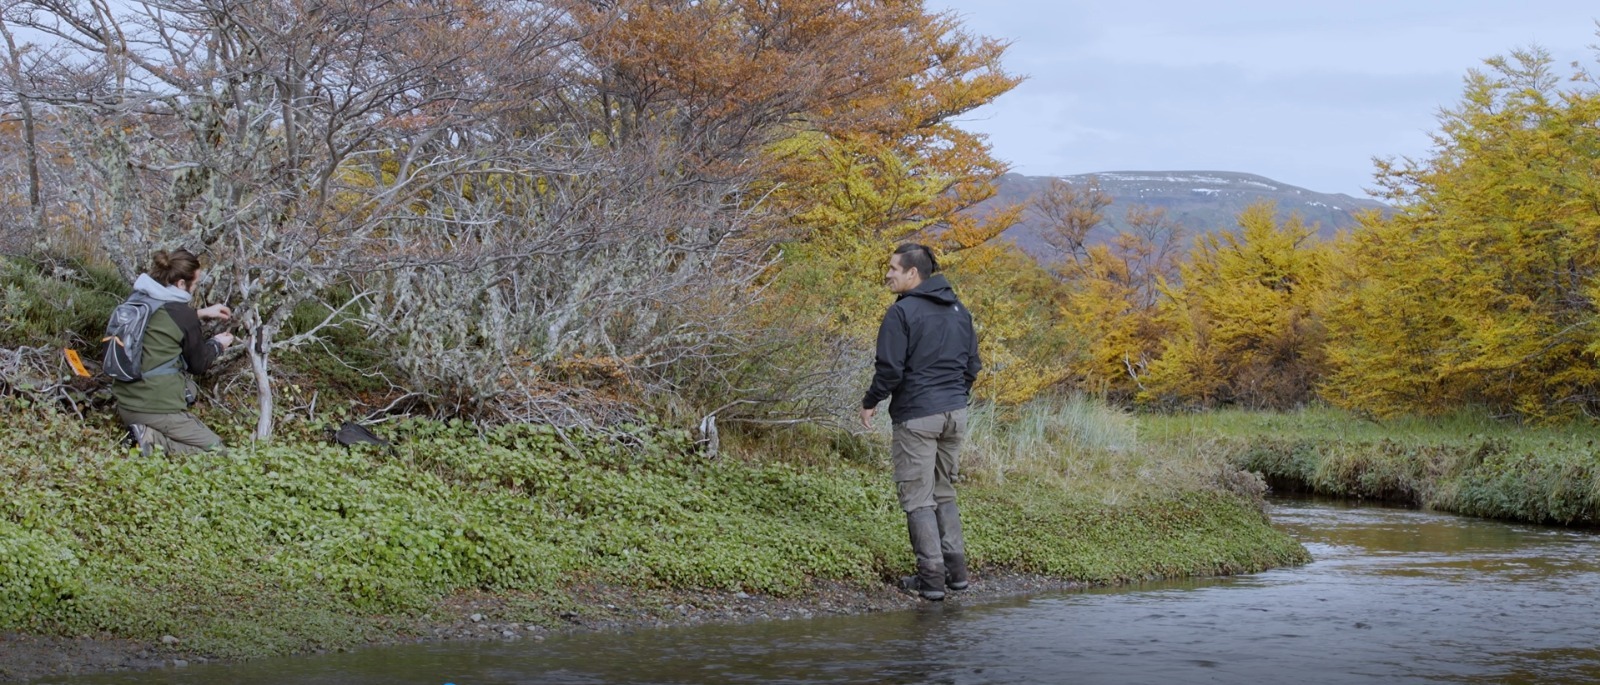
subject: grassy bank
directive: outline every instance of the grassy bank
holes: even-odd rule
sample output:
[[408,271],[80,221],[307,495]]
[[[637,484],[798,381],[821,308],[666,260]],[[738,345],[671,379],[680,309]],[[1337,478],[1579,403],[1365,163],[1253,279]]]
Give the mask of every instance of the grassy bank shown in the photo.
[[1555,427],[1524,426],[1469,412],[1438,418],[1415,418],[1378,423],[1331,409],[1311,409],[1289,413],[1215,412],[1202,414],[1144,418],[1143,437],[1153,443],[1173,445],[1205,444],[1243,468],[1263,473],[1278,486],[1332,496],[1380,500],[1481,517],[1530,522],[1591,526],[1600,524],[1600,428],[1584,424]]
[[[754,439],[716,459],[699,455],[681,432],[641,428],[628,435],[563,442],[544,426],[512,426],[482,434],[466,425],[418,421],[383,426],[397,451],[349,450],[307,440],[186,458],[131,456],[115,445],[115,428],[11,403],[0,431],[0,474],[8,493],[0,503],[0,630],[66,635],[111,635],[146,640],[177,634],[188,650],[229,657],[291,652],[391,638],[464,592],[543,597],[559,605],[561,588],[600,583],[648,589],[720,588],[781,596],[803,593],[818,580],[873,586],[912,567],[879,442],[869,440],[840,451],[841,442],[807,442],[814,449],[754,461],[749,451],[771,446]],[[971,556],[978,569],[1030,572],[1101,583],[1165,576],[1243,572],[1304,560],[1303,548],[1269,526],[1249,494],[1228,490],[1225,479],[1204,487],[1170,487],[1153,470],[1126,480],[1149,456],[1099,456],[1074,489],[1045,477],[978,469],[963,494]],[[1123,482],[1118,490],[1091,486],[1104,475]],[[976,440],[974,458],[999,458]],[[987,437],[995,447],[1014,438]]]

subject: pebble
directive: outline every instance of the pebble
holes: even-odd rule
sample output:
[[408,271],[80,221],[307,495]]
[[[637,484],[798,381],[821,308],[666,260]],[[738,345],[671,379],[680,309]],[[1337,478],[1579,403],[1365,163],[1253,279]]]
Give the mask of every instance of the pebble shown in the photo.
[[484,615],[480,613],[475,613],[470,616],[470,620],[476,623],[484,621]]
[[748,599],[752,596],[745,592],[741,591],[733,595],[737,598],[742,599]]
[[176,659],[172,661],[172,666],[176,668],[183,668],[189,666],[188,661],[180,659]]
[[159,639],[163,644],[169,646],[178,644],[180,640],[174,636],[170,635],[164,635]]
[[516,633],[509,629],[504,631],[500,634],[507,639],[512,639],[516,637]]

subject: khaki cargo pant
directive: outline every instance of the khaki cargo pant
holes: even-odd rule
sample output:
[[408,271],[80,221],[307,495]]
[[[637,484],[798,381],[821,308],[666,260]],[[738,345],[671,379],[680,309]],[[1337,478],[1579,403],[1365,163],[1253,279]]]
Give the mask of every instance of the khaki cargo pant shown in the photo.
[[967,430],[967,410],[963,408],[895,424],[893,428],[891,453],[899,503],[905,512],[954,501],[957,496],[952,482],[958,475],[960,449]]
[[152,447],[159,447],[171,454],[189,454],[216,449],[222,447],[222,440],[190,412],[157,414],[131,411],[118,407],[118,413],[124,424],[143,424],[149,432],[149,442]]

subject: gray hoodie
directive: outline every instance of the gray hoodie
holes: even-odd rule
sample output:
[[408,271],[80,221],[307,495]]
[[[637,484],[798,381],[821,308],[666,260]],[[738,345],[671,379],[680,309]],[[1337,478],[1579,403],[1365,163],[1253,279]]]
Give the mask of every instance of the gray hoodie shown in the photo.
[[188,291],[169,285],[162,285],[146,273],[141,273],[137,278],[133,286],[134,291],[164,304],[173,302],[186,303],[191,302],[192,296]]

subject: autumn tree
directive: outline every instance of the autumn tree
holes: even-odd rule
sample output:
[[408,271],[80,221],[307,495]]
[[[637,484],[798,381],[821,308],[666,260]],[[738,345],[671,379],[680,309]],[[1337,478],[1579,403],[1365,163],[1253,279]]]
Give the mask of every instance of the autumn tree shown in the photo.
[[1055,320],[1061,338],[1077,341],[1068,368],[1074,385],[1118,401],[1131,400],[1139,388],[1138,383],[1159,351],[1166,329],[1159,312],[1162,281],[1176,281],[1183,227],[1168,217],[1164,209],[1135,205],[1125,209],[1124,231],[1106,236],[1103,221],[1113,201],[1093,176],[1080,186],[1058,179],[1028,205],[1042,228],[1040,235],[1059,255],[1052,267],[1066,287]]
[[1392,218],[1368,217],[1351,237],[1343,286],[1332,310],[1329,355],[1334,369],[1324,392],[1336,404],[1376,414],[1435,413],[1470,403],[1541,420],[1600,412],[1600,333],[1596,329],[1596,277],[1600,260],[1600,185],[1594,173],[1600,154],[1600,85],[1588,71],[1580,71],[1564,85],[1546,53],[1535,49],[1487,60],[1487,68],[1469,73],[1461,102],[1441,115],[1432,150],[1425,158],[1379,162],[1377,178],[1387,198],[1399,208]]
[[622,145],[640,131],[659,131],[696,155],[686,168],[693,178],[714,188],[730,180],[745,183],[722,195],[747,214],[737,245],[770,248],[773,265],[751,289],[766,303],[740,320],[755,345],[723,365],[678,374],[673,391],[703,397],[698,401],[725,418],[778,422],[816,415],[814,408],[843,409],[840,388],[854,384],[853,371],[865,368],[856,345],[840,342],[841,331],[864,327],[858,317],[882,314],[880,261],[897,240],[926,231],[954,247],[984,241],[958,210],[983,198],[983,183],[1001,171],[980,139],[955,127],[952,119],[1009,88],[1015,81],[998,70],[999,44],[967,36],[952,17],[925,12],[921,2],[809,0],[781,4],[751,0],[709,3],[643,0],[619,3],[563,2],[582,31],[580,40],[592,68],[585,73],[609,122],[596,136],[610,145]]
[[[666,122],[693,136],[709,162],[702,171],[724,177],[749,172],[756,178],[741,199],[765,212],[756,240],[772,240],[781,258],[760,282],[769,306],[754,309],[750,325],[764,333],[767,369],[743,364],[713,374],[719,385],[752,389],[747,402],[729,397],[725,417],[770,421],[751,412],[833,406],[834,413],[849,406],[843,395],[866,365],[861,355],[887,299],[880,286],[882,262],[896,243],[913,237],[935,243],[947,255],[984,243],[1010,223],[1004,214],[984,223],[960,211],[993,194],[992,181],[1004,170],[980,138],[955,126],[954,118],[989,101],[1016,84],[998,65],[1003,44],[966,34],[952,15],[928,13],[919,1],[889,0],[861,3],[805,0],[780,4],[750,1],[717,3],[627,2],[625,19],[598,3],[573,14],[594,31],[584,39],[604,67],[595,72],[609,111],[618,111],[616,136],[625,136],[641,120]],[[810,349],[811,359],[779,350]],[[795,404],[784,398],[812,398]]]
[[[10,4],[4,20],[49,36],[56,59],[35,62],[27,99],[53,107],[53,120],[73,147],[104,227],[101,236],[106,255],[130,278],[153,249],[183,245],[204,255],[214,280],[209,296],[234,303],[259,393],[258,438],[271,435],[273,418],[272,358],[281,330],[298,305],[317,298],[350,274],[382,269],[396,259],[415,258],[396,227],[417,215],[418,203],[463,172],[494,162],[492,153],[472,144],[473,131],[501,101],[483,75],[516,71],[549,75],[540,65],[556,43],[549,18],[474,3],[236,2],[229,0],[167,0],[136,4],[42,0]],[[329,309],[339,310],[368,294],[359,293]]]
[[1030,200],[1028,208],[1039,220],[1042,227],[1039,236],[1055,251],[1057,260],[1065,263],[1061,268],[1068,278],[1076,277],[1086,268],[1092,233],[1101,226],[1107,209],[1112,203],[1112,196],[1101,189],[1098,178],[1090,176],[1081,187],[1062,179],[1053,179],[1044,191]]
[[772,202],[804,239],[867,235],[890,243],[937,228],[933,236],[949,253],[982,244],[1016,221],[1015,211],[1004,211],[981,218],[961,212],[994,194],[993,182],[1005,171],[1005,164],[993,158],[982,136],[960,129],[955,119],[1012,89],[1021,80],[1005,72],[1000,62],[1005,43],[966,32],[952,13],[927,13],[920,2],[887,0],[874,3],[850,3],[851,12],[880,15],[895,27],[871,41],[842,47],[868,56],[845,95],[790,122],[785,137],[770,149],[769,159],[776,164]]
[[1126,209],[1123,231],[1084,250],[1080,261],[1070,270],[1070,294],[1065,298],[1059,319],[1069,338],[1084,341],[1083,355],[1074,366],[1075,377],[1082,387],[1117,401],[1131,400],[1139,390],[1141,380],[1159,353],[1172,326],[1161,313],[1162,284],[1179,282],[1179,246],[1184,235],[1184,229],[1160,208],[1133,206]]
[[[316,340],[318,329],[286,331],[292,313],[316,305],[331,325],[355,325],[393,356],[387,370],[399,393],[415,401],[509,419],[570,420],[574,403],[592,400],[623,407],[651,391],[758,420],[811,415],[815,405],[789,400],[845,367],[837,320],[780,314],[788,294],[781,276],[807,249],[860,276],[849,291],[872,292],[887,245],[916,234],[951,254],[983,244],[1008,223],[1004,213],[985,224],[958,211],[986,197],[1002,167],[983,144],[951,121],[1016,83],[997,67],[1001,44],[967,36],[951,16],[926,13],[920,2],[582,0],[365,3],[162,0],[134,5],[36,0],[8,5],[7,25],[43,32],[57,42],[11,50],[10,91],[75,152],[70,171],[103,252],[131,276],[152,248],[182,245],[203,252],[214,278],[208,297],[235,303],[258,388],[258,436],[271,433],[274,350]],[[833,293],[824,288],[799,299],[826,309]],[[792,334],[815,323],[822,339]],[[875,247],[853,251],[865,235]]]
[[983,385],[975,390],[978,397],[1005,404],[1020,404],[1071,379],[1079,341],[1052,323],[1057,320],[1068,288],[1044,267],[1009,241],[999,241],[958,252],[949,269],[960,296],[979,320],[979,348],[985,367]]
[[1324,329],[1320,314],[1326,292],[1329,267],[1327,249],[1315,240],[1315,231],[1296,216],[1278,222],[1273,204],[1259,203],[1248,208],[1238,217],[1238,231],[1202,235],[1180,270],[1181,283],[1165,283],[1161,317],[1167,329],[1159,359],[1151,363],[1142,381],[1141,401],[1159,404],[1211,406],[1222,404],[1282,408],[1308,400],[1323,371]]
[[[981,216],[964,211],[993,195],[995,180],[1006,170],[981,137],[957,127],[955,118],[1009,91],[1019,81],[1000,66],[1004,43],[966,33],[952,15],[923,13],[920,3],[900,3],[917,10],[894,39],[874,56],[888,87],[864,92],[791,126],[792,133],[769,150],[777,166],[773,205],[790,218],[784,249],[788,257],[775,284],[789,292],[785,315],[815,321],[825,336],[843,336],[851,346],[868,347],[889,296],[881,284],[885,260],[896,244],[914,239],[934,246],[960,293],[976,310],[980,347],[988,363],[977,389],[981,396],[1015,399],[1050,383],[1056,361],[1021,348],[1034,321],[1022,318],[1039,303],[1019,301],[1038,289],[1028,284],[1037,268],[1011,244],[993,239],[1017,220],[1019,208],[1006,208]],[[845,381],[858,383],[862,364]]]

